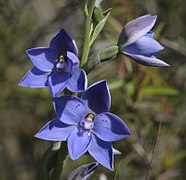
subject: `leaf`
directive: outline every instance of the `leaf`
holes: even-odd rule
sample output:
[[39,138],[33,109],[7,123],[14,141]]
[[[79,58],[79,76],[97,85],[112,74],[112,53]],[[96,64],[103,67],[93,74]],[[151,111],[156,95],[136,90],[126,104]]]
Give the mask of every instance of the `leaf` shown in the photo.
[[152,86],[151,86],[146,87],[142,88],[139,94],[140,99],[141,98],[145,96],[160,95],[167,95],[171,96],[178,95],[178,91],[176,89],[169,87]]
[[166,153],[164,158],[163,165],[165,169],[170,169],[170,168],[175,166],[181,161],[185,158],[186,158],[186,150],[181,150],[183,151],[178,152],[175,154],[174,152],[170,151]]
[[92,37],[90,41],[90,44],[89,45],[91,46],[95,40],[102,30],[105,25],[106,22],[111,12],[111,10],[109,10],[107,14],[96,26],[92,35]]
[[95,171],[99,164],[100,163],[95,162],[91,162],[93,163],[85,164],[72,171],[67,178],[67,180],[85,180],[89,178]]
[[54,148],[53,146],[53,150],[56,150],[57,148],[58,151],[56,163],[54,164],[54,168],[50,179],[52,180],[56,180],[61,179],[62,174],[64,165],[65,165],[67,158],[68,152],[67,147],[67,143],[65,142],[61,143],[60,141]]
[[54,166],[57,160],[57,156],[59,149],[59,147],[60,143],[55,143],[55,144],[49,147],[44,154],[41,160],[39,168],[38,167],[37,178],[38,180],[42,179],[43,180],[48,180],[48,171],[50,171]]
[[143,71],[146,75],[144,76],[148,79],[146,79],[146,83],[143,82],[143,86],[146,86],[149,82],[153,81],[154,85],[159,86],[166,85],[165,81],[161,75],[160,74],[158,70],[156,69],[149,68],[145,66],[141,66],[139,67],[141,71]]
[[126,83],[122,80],[124,79],[120,79],[116,80],[108,84],[110,90],[111,90],[117,89],[121,87]]

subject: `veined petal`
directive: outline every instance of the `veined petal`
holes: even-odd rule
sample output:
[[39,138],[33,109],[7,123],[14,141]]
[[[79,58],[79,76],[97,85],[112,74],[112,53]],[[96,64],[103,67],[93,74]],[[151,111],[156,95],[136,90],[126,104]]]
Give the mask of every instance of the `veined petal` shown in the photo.
[[92,85],[83,93],[81,98],[86,102],[91,110],[98,114],[100,113],[109,111],[111,102],[109,88],[108,90],[108,86],[105,80],[104,81],[100,81]]
[[48,77],[50,73],[45,72],[41,71],[35,67],[33,68],[29,71],[28,72],[23,78],[20,82],[19,85],[21,86],[35,88],[40,88],[48,86],[47,80],[48,82]]
[[92,130],[95,134],[97,136],[101,139],[105,141],[112,142],[110,141],[115,141],[126,137],[130,135],[130,131],[129,129],[123,121],[117,116],[111,113],[107,112],[105,113],[103,113],[96,116],[94,120],[94,127]]
[[68,141],[67,142],[69,155],[73,161],[74,160],[75,160],[82,156],[84,154],[85,154],[88,148],[92,138],[91,132],[90,134],[88,131],[81,130],[77,128],[75,128],[72,132],[68,138]]
[[154,56],[149,57],[141,55],[136,55],[125,52],[122,53],[130,57],[138,63],[146,66],[161,67],[167,67],[170,65],[168,64],[163,61],[159,59]]
[[126,46],[133,43],[134,42],[143,36],[151,30],[154,25],[157,18],[157,16],[153,16],[153,15],[148,14],[143,16],[142,16],[135,19],[126,24],[122,31],[121,32],[119,38],[119,42],[118,42],[122,47],[122,49]]
[[82,120],[86,117],[87,113],[89,112],[87,107],[85,104],[80,98],[73,96],[65,95],[67,96],[56,97],[58,98],[53,98],[54,109],[55,109],[57,116],[61,121],[67,124],[72,124],[76,125]]
[[61,29],[52,39],[49,46],[57,51],[59,55],[64,54],[65,54],[66,51],[69,51],[73,53],[74,53],[77,57],[78,53],[77,47],[75,42],[72,38],[69,33],[68,33],[63,29]]
[[68,89],[72,92],[80,92],[84,91],[87,87],[87,77],[85,71],[81,69],[76,69],[72,74],[72,75],[67,86]]
[[66,141],[71,132],[75,129],[75,126],[71,125],[68,125],[62,122],[57,118],[53,119],[53,120],[48,122],[35,136],[37,138],[46,140],[57,141]]
[[53,49],[49,48],[42,47],[40,48],[35,48],[27,50],[27,53],[32,62],[36,67],[42,71],[47,72],[51,72],[54,66],[54,63],[57,58],[57,54],[56,53]]
[[88,151],[93,158],[98,162],[107,168],[111,170],[113,170],[113,164],[114,156],[111,142],[107,142],[103,141],[100,139],[92,135],[92,140],[88,149]]
[[53,96],[56,96],[63,91],[65,87],[66,87],[70,77],[70,74],[66,72],[54,72],[54,73],[50,75],[48,79],[48,83],[50,91]]
[[132,44],[129,45],[124,48],[124,51],[128,53],[137,55],[152,56],[157,53],[163,49],[165,48],[161,45],[149,35],[146,35],[142,37]]

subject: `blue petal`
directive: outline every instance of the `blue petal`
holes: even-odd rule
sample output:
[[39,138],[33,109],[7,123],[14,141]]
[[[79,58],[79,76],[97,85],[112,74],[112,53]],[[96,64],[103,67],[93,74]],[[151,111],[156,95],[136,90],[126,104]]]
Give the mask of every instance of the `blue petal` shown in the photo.
[[50,73],[43,72],[38,69],[35,67],[31,69],[23,78],[20,82],[19,85],[22,86],[34,88],[40,88],[48,86],[47,79],[48,81],[48,77]]
[[84,154],[85,154],[88,148],[92,138],[92,135],[87,131],[83,131],[82,129],[82,131],[77,128],[75,128],[68,138],[67,145],[68,143],[68,148],[69,156],[70,156],[72,160],[76,160],[77,159]]
[[156,40],[152,39],[149,35],[146,35],[142,37],[132,44],[129,45],[124,48],[124,51],[128,53],[137,55],[152,56],[157,53],[163,49],[165,48],[159,44]]
[[100,81],[96,83],[95,83],[88,88],[82,95],[82,99],[85,100],[91,110],[98,114],[104,112],[109,111],[111,102],[109,88],[108,90],[108,86],[105,80],[104,81]]
[[66,55],[68,59],[68,62],[71,68],[71,70],[72,72],[79,67],[79,62],[80,64],[78,57],[74,54],[70,52],[67,52],[67,55]]
[[48,79],[48,83],[50,91],[53,96],[56,96],[63,91],[65,87],[66,87],[70,77],[70,74],[65,72],[64,73],[60,72],[54,72],[56,73],[51,74]]
[[49,46],[54,49],[58,52],[58,55],[62,55],[62,54],[66,55],[66,52],[69,51],[75,54],[76,56],[78,53],[78,52],[75,42],[67,32],[63,29],[61,29],[52,39]]
[[103,113],[96,116],[94,120],[94,127],[92,131],[101,139],[105,141],[112,142],[110,141],[115,141],[126,137],[130,135],[130,131],[124,122],[117,116],[111,113],[107,112],[105,113]]
[[46,140],[57,141],[66,141],[71,132],[74,130],[75,126],[71,125],[68,125],[62,122],[57,118],[53,119],[53,120],[48,122],[35,136],[37,138]]
[[49,48],[46,48],[42,47],[40,48],[35,48],[27,50],[27,53],[32,62],[36,67],[42,71],[47,72],[51,72],[54,66],[54,63],[57,58],[57,54],[56,53],[53,49]]
[[154,56],[149,57],[141,55],[136,55],[124,52],[124,54],[130,57],[138,63],[146,66],[161,67],[167,67],[170,65],[168,64],[163,61],[159,59]]
[[107,168],[111,170],[113,170],[113,161],[114,157],[113,153],[112,144],[109,142],[102,141],[102,140],[92,135],[92,140],[88,149],[88,151],[93,158],[98,162]]
[[73,92],[79,92],[84,91],[87,87],[87,77],[85,71],[81,69],[76,69],[73,73],[71,77],[67,86],[68,89]]
[[154,32],[150,31],[144,36],[148,36],[152,38],[154,37]]
[[[153,16],[149,14],[142,16],[135,19],[126,24],[124,28],[120,34],[119,39],[119,44],[122,45],[122,50],[123,48],[123,47],[133,43],[134,42],[143,36],[151,30],[154,25],[157,18],[157,16]],[[126,40],[127,37],[127,42]]]
[[80,98],[73,96],[60,96],[62,97],[53,98],[53,100],[54,108],[59,119],[63,122],[67,124],[72,124],[76,125],[82,120],[86,117],[87,113],[89,113],[87,106],[84,103]]

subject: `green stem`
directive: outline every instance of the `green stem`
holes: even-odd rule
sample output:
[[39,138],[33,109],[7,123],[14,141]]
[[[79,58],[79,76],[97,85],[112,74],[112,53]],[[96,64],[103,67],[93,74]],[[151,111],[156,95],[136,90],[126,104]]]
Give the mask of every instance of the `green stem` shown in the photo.
[[68,155],[67,144],[66,142],[61,142],[61,146],[58,153],[57,161],[55,165],[54,169],[51,176],[51,180],[60,180],[60,178],[62,174],[63,167],[66,161],[67,155]]
[[79,0],[80,2],[80,6],[82,10],[83,11],[84,11],[86,2],[88,0]]
[[84,34],[83,47],[81,61],[81,68],[87,61],[90,49],[90,45],[89,44],[90,40],[90,36],[91,24],[92,16],[95,4],[95,1],[97,0],[91,0],[89,4],[89,8],[86,2],[86,5],[85,3],[84,16]]

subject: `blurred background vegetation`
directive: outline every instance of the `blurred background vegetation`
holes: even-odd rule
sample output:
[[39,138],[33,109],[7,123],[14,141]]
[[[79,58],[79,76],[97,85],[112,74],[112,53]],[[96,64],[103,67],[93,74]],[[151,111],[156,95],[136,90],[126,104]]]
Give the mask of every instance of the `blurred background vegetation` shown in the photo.
[[[89,74],[89,84],[101,79],[107,79],[111,90],[112,98],[112,106],[111,111],[121,117],[130,128],[132,132],[132,136],[114,143],[114,147],[122,152],[122,155],[115,156],[115,169],[114,173],[101,166],[99,166],[96,172],[90,179],[140,180],[144,179],[151,163],[149,174],[149,179],[156,180],[182,180],[186,179],[186,23],[183,21],[186,16],[186,0],[105,0],[103,3],[103,10],[112,7],[112,13],[107,24],[99,38],[94,45],[92,52],[116,42],[119,32],[125,23],[141,15],[149,13],[158,15],[158,19],[154,29],[157,38],[165,48],[158,56],[171,65],[170,68],[151,68],[138,65],[128,58],[121,56],[116,60],[112,60],[101,64]],[[55,116],[51,101],[51,97],[47,89],[32,89],[20,87],[17,85],[22,78],[32,66],[30,61],[25,52],[27,49],[39,46],[47,46],[52,36],[62,27],[66,29],[75,38],[81,54],[83,30],[82,26],[83,18],[79,6],[78,0],[0,0],[0,180],[30,180],[35,179],[38,166],[43,153],[52,142],[48,142],[40,140],[34,138],[34,134],[48,121]],[[70,171],[84,163],[94,161],[87,155],[74,162],[68,159],[64,174],[64,179]],[[153,149],[161,122],[162,126],[153,161],[151,164]]]

